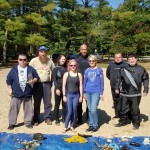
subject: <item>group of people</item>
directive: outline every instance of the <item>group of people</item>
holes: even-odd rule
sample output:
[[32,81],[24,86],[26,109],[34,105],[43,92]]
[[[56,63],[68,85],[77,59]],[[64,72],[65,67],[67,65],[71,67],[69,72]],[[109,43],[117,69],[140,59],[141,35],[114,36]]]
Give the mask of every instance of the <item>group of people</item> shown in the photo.
[[[89,127],[86,131],[89,132],[96,132],[98,129],[98,115],[97,108],[100,100],[104,99],[103,95],[104,89],[104,79],[103,70],[97,66],[97,58],[93,55],[88,55],[88,48],[86,44],[82,44],[80,47],[80,53],[76,59],[69,60],[68,63],[65,55],[60,55],[58,59],[57,66],[55,66],[53,61],[47,57],[47,49],[44,45],[39,47],[39,55],[31,60],[28,65],[26,55],[22,54],[18,55],[18,64],[13,67],[8,74],[7,77],[8,94],[11,96],[11,100],[9,114],[9,124],[8,129],[10,130],[14,129],[21,104],[23,101],[24,115],[24,123],[27,128],[32,128],[34,124],[37,126],[40,122],[40,111],[41,101],[43,98],[44,108],[44,120],[47,125],[52,125],[52,116],[51,112],[52,108],[51,99],[51,88],[54,84],[54,93],[55,103],[54,107],[55,123],[56,125],[60,125],[60,121],[59,106],[62,101],[62,116],[61,120],[64,124],[63,134],[69,130],[76,132],[75,128],[77,124],[82,124],[82,113],[83,115],[82,104],[83,100],[85,100],[87,105],[86,114],[86,119],[88,119]],[[115,61],[108,66],[105,74],[110,81],[111,90],[114,103],[113,107],[115,110],[115,118],[119,118],[119,123],[114,126],[119,127],[127,124],[127,118],[131,119],[135,130],[138,129],[140,125],[140,113],[139,106],[141,98],[141,87],[143,82],[144,88],[144,96],[147,95],[149,88],[149,76],[145,69],[137,64],[137,58],[133,55],[128,55],[128,63],[123,62],[122,53],[115,53]],[[34,109],[32,109],[32,95],[34,100]]]

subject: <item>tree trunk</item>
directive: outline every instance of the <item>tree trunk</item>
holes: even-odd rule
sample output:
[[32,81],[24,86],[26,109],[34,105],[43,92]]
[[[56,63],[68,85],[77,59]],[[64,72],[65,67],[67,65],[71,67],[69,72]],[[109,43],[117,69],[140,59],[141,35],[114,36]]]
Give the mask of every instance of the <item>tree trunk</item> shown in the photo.
[[5,33],[6,39],[3,44],[3,65],[6,65],[6,59],[7,47],[6,49],[7,41],[6,42],[7,38],[8,31],[6,29]]

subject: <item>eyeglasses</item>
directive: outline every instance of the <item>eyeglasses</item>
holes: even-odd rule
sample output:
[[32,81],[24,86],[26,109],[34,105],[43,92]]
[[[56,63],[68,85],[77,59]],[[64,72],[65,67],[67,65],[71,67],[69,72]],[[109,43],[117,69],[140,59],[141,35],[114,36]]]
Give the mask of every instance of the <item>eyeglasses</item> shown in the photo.
[[95,60],[89,60],[89,62],[95,62]]
[[19,59],[19,61],[26,61],[28,59]]
[[72,67],[76,67],[76,65],[69,65]]

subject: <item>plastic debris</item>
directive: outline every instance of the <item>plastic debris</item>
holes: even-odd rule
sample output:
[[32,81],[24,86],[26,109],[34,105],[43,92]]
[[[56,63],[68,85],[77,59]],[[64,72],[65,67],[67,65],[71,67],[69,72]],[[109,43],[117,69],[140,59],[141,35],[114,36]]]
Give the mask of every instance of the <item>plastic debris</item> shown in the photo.
[[146,145],[150,145],[150,138],[144,138],[143,144]]
[[82,143],[80,144],[88,142],[84,137],[82,137],[77,133],[76,135],[68,138],[64,138],[64,142],[65,141],[69,143],[72,143],[77,142]]
[[25,148],[25,149],[29,150],[33,150],[37,148],[41,145],[41,142],[36,140],[28,141],[26,141],[26,140],[22,142],[22,144]]

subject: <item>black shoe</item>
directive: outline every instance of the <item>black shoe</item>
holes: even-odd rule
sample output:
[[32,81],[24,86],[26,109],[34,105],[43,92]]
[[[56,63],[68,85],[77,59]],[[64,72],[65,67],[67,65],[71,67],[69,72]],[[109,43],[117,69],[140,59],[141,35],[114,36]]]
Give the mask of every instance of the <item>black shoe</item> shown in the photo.
[[60,126],[60,121],[58,120],[56,120],[55,124],[58,126]]
[[139,129],[139,125],[134,125],[133,128],[133,130],[138,130]]
[[15,126],[16,125],[9,125],[8,128],[8,130],[13,130]]
[[96,127],[91,130],[92,132],[96,132],[98,129],[98,127]]
[[64,123],[65,122],[65,118],[62,118],[62,122]]
[[112,117],[115,119],[120,117],[116,115],[117,116]]
[[30,124],[27,124],[26,127],[30,129],[34,127]]
[[120,123],[116,124],[115,123],[115,127],[121,127],[126,125],[126,123],[122,123],[118,122]]
[[90,126],[87,130],[86,128],[86,132],[89,132],[93,130],[93,127]]
[[79,125],[83,124],[82,120],[78,120],[77,124]]

